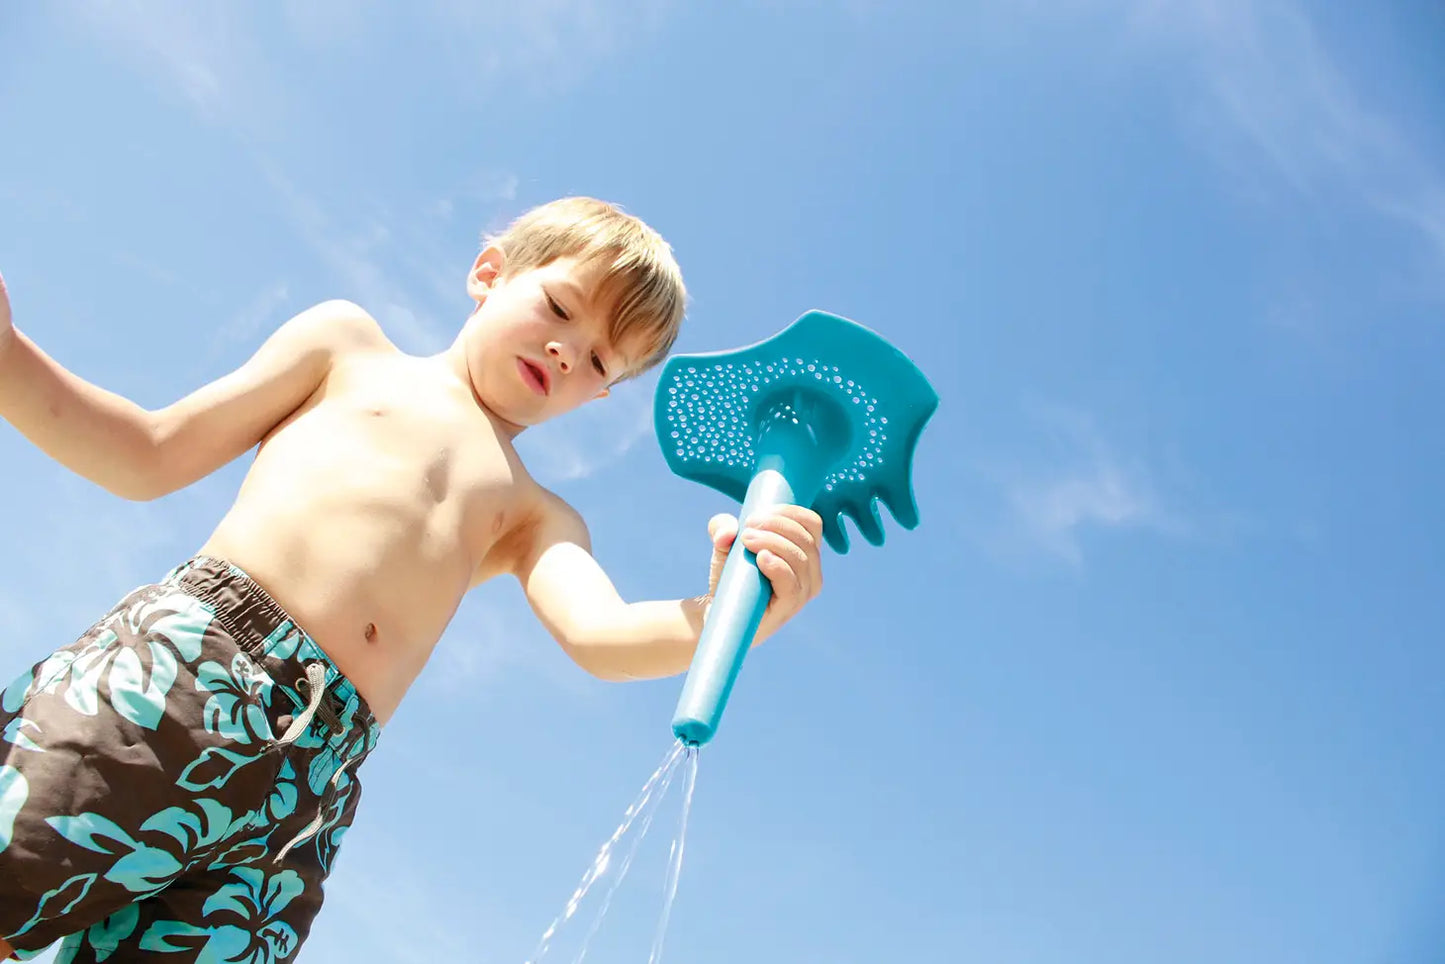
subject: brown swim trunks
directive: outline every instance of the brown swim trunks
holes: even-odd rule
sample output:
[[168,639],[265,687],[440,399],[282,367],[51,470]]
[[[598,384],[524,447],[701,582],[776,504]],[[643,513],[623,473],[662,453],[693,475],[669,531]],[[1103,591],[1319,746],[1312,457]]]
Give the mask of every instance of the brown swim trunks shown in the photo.
[[228,961],[265,964],[293,959],[323,901],[322,886],[358,804],[361,787],[354,770],[376,744],[381,729],[358,692],[323,652],[252,579],[226,562],[201,557],[182,565],[158,584],[137,589],[75,643],[50,655],[0,693],[0,933],[25,960],[63,937],[59,962]]

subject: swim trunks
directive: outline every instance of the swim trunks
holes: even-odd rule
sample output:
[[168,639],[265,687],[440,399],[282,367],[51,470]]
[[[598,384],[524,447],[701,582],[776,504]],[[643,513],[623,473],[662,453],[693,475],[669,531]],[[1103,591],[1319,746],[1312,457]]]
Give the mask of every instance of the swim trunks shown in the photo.
[[262,964],[293,959],[323,901],[322,888],[362,791],[354,770],[376,745],[381,730],[362,697],[314,641],[247,574],[223,561],[198,556],[157,584],[137,589],[73,644],[50,655],[0,693],[0,933],[25,960],[63,937],[57,962],[231,961]]

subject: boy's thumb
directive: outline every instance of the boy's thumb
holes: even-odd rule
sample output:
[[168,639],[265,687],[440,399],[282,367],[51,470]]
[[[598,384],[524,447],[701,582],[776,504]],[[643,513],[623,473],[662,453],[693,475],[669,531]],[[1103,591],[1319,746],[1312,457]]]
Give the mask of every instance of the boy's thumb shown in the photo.
[[709,520],[708,527],[709,534],[715,546],[721,547],[731,542],[738,530],[738,521],[735,517],[725,513],[715,515]]

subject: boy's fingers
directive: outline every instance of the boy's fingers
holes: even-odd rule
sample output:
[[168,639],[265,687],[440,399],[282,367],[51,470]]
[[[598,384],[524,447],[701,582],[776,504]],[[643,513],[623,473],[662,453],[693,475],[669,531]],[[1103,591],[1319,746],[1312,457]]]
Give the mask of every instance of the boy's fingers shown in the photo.
[[[808,554],[796,533],[788,532],[781,532],[771,529],[754,528],[745,530],[743,536],[744,544],[755,553],[767,551],[782,559],[795,568],[803,568],[807,566]],[[804,532],[800,538],[806,540],[808,536]]]
[[713,516],[709,521],[708,526],[709,535],[715,546],[720,548],[730,544],[736,535],[738,528],[738,522],[736,518],[724,513]]
[[[821,534],[810,531],[803,523],[786,516],[777,515],[763,518],[744,530],[746,540],[761,536],[764,540],[759,545],[775,549],[797,565],[806,565],[810,558],[817,559]],[[748,541],[749,548],[753,548],[753,543]]]
[[809,508],[794,505],[784,504],[750,518],[747,523],[749,527],[782,532],[789,531],[796,533],[800,530],[808,536],[808,542],[815,544],[821,542],[823,526],[821,516]]
[[757,556],[759,569],[769,580],[775,598],[782,600],[791,607],[800,598],[806,598],[806,591],[796,569],[786,560],[770,550],[764,550]]
[[[752,530],[744,534],[744,543],[749,549],[758,554],[759,568],[774,581],[776,594],[783,595],[790,592],[796,592],[805,600],[814,597],[821,589],[821,570],[816,552],[810,553],[798,544],[779,534],[760,530]],[[780,587],[776,577],[785,577],[786,584]],[[780,568],[772,569],[765,565],[765,561]]]

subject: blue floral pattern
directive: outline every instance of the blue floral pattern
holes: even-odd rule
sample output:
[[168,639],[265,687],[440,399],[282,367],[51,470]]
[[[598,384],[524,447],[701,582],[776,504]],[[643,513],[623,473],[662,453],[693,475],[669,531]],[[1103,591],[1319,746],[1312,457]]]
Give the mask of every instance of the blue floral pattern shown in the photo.
[[258,868],[240,867],[229,871],[233,880],[207,898],[202,909],[205,920],[218,922],[205,924],[168,920],[158,921],[150,925],[140,940],[140,949],[155,952],[184,952],[196,954],[195,960],[209,964],[271,964],[290,958],[300,944],[296,930],[281,916],[289,904],[304,892],[305,885],[301,877],[289,869],[270,875]]
[[[138,590],[74,644],[51,654],[0,693],[0,929],[26,960],[52,940],[65,937],[56,964],[148,955],[187,961],[265,964],[293,959],[321,902],[321,887],[359,802],[360,784],[349,769],[374,747],[380,728],[316,644],[287,618],[258,630],[247,625],[241,637],[202,596],[178,585],[184,566],[166,582]],[[294,742],[281,746],[276,736],[307,703],[292,684],[315,661],[325,665],[334,731],[319,717]],[[239,571],[211,563],[195,563],[239,594],[260,592]],[[6,889],[23,875],[34,894]]]

